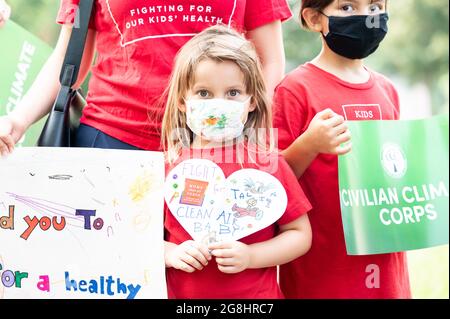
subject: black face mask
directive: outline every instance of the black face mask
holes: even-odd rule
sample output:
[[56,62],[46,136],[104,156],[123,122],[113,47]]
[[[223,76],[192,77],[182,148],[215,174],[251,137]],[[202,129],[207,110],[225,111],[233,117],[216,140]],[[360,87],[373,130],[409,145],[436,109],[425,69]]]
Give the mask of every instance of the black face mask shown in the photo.
[[387,12],[382,14],[369,16],[365,15],[350,16],[346,17],[327,16],[329,20],[329,32],[324,38],[330,49],[337,54],[350,59],[363,59],[375,52],[386,35],[388,31],[387,23],[389,19]]

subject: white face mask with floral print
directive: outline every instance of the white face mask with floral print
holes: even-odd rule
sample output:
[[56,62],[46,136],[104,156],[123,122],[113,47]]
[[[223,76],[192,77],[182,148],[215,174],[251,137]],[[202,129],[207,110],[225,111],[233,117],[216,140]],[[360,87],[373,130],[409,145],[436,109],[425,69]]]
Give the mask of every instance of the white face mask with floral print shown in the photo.
[[242,135],[244,128],[244,114],[246,110],[246,104],[252,99],[250,98],[243,102],[220,99],[192,99],[186,100],[186,107],[187,125],[196,135],[201,136],[210,141],[217,142],[231,140]]

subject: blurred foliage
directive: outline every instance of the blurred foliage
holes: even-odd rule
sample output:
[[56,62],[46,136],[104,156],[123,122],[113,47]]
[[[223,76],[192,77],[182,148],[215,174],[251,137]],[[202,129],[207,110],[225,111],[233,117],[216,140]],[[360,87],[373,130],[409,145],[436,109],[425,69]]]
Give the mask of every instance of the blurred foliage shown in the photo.
[[[56,23],[56,19],[59,8],[60,1],[56,0],[5,0],[10,4],[12,11],[11,19],[19,24],[32,33],[39,37],[53,47],[55,46],[57,41],[60,30],[60,25]],[[89,74],[82,86],[83,93],[86,93],[88,89],[88,83],[90,78]]]
[[429,299],[449,299],[449,245],[408,252],[408,263],[411,286],[414,298]]
[[45,41],[52,46],[55,46],[60,28],[58,24],[56,24],[56,18],[59,7],[59,0],[6,0],[11,7],[12,11],[11,19],[13,20]]

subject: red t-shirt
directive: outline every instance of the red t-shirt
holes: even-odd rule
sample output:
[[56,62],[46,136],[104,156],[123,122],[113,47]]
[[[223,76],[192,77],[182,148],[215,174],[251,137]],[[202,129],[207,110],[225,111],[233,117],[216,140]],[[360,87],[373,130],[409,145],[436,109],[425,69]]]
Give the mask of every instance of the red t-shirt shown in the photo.
[[[95,21],[90,25],[97,30],[97,43],[96,47],[98,55],[92,72],[87,99],[88,104],[80,122],[94,127],[124,142],[146,150],[160,150],[160,127],[164,109],[164,101],[161,97],[167,85],[176,53],[191,37],[211,25],[221,23],[231,26],[243,32],[254,29],[277,20],[285,20],[292,15],[285,0],[212,0],[208,1],[192,0],[136,0],[132,1],[116,0],[97,0],[94,9]],[[80,0],[61,0],[61,7],[57,19],[57,23],[72,23],[74,19],[75,6]]]
[[[280,283],[283,292],[287,298],[411,298],[406,258],[405,253],[398,253],[368,256],[347,256],[341,217],[338,180],[338,156],[320,154],[314,161],[300,179],[300,183],[313,207],[309,216],[313,233],[313,242],[311,250],[304,256],[282,267],[280,273]],[[350,120],[397,120],[399,116],[399,102],[398,95],[392,83],[380,74],[370,71],[371,78],[367,83],[359,84],[348,83],[310,63],[301,66],[288,75],[277,88],[275,95],[275,110],[274,127],[278,129],[280,149],[284,149],[293,143],[296,138],[305,132],[314,116],[319,112],[328,108]],[[377,265],[380,270],[380,289],[370,289],[366,287],[366,280],[373,272],[368,265]]]
[[[277,271],[276,267],[257,269],[249,269],[237,274],[225,274],[219,271],[214,257],[203,270],[192,273],[188,273],[169,267],[166,272],[169,298],[184,299],[269,299],[284,298],[277,282]],[[287,224],[295,220],[309,211],[311,207],[295,177],[291,169],[282,156],[275,154],[270,157],[271,163],[277,166],[256,165],[250,162],[246,155],[242,164],[214,161],[222,169],[226,177],[241,169],[250,168],[266,171],[277,178],[287,190],[288,204],[284,215],[274,224],[240,240],[246,244],[252,244],[269,240],[278,234],[278,226]],[[179,244],[192,239],[189,235],[166,207],[165,220],[166,240],[175,244]],[[209,150],[207,156],[196,156],[188,153],[181,157],[173,167],[182,161],[192,158],[217,159],[215,152],[223,152],[220,154],[229,154],[222,148]],[[170,167],[165,171],[170,173]]]

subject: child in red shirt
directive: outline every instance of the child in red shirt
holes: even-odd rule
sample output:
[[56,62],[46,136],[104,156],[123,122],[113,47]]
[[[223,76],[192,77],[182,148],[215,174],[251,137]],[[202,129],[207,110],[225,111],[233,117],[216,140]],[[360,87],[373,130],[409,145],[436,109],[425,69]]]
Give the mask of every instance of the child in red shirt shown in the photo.
[[[277,282],[276,266],[290,261],[307,252],[311,242],[311,231],[307,215],[310,205],[289,166],[278,153],[266,151],[267,144],[262,142],[271,126],[271,112],[257,55],[250,43],[237,33],[227,28],[217,26],[205,30],[188,42],[178,54],[169,89],[168,101],[162,127],[163,140],[168,159],[168,172],[179,163],[192,158],[213,160],[220,168],[226,177],[242,169],[255,169],[269,173],[280,181],[287,193],[288,205],[280,219],[273,224],[238,241],[222,242],[195,242],[167,207],[165,216],[166,239],[165,252],[169,298],[216,298],[233,299],[250,298],[254,299],[283,297]],[[252,130],[260,129],[260,135],[243,135]],[[264,153],[264,164],[256,159]]]
[[[311,30],[322,34],[322,51],[314,60],[299,67],[287,76],[276,89],[274,125],[278,130],[280,148],[299,179],[301,185],[313,206],[310,216],[314,237],[311,249],[306,255],[280,268],[280,285],[287,298],[411,298],[405,253],[398,253],[368,256],[347,256],[339,203],[338,172],[338,156],[351,151],[350,134],[344,121],[355,120],[397,120],[399,116],[399,102],[398,95],[392,83],[382,75],[366,68],[362,60],[375,51],[387,32],[386,1],[357,0],[353,1],[321,0],[302,0],[301,17],[303,25]],[[380,285],[375,287],[370,284],[372,276],[378,276]]]

